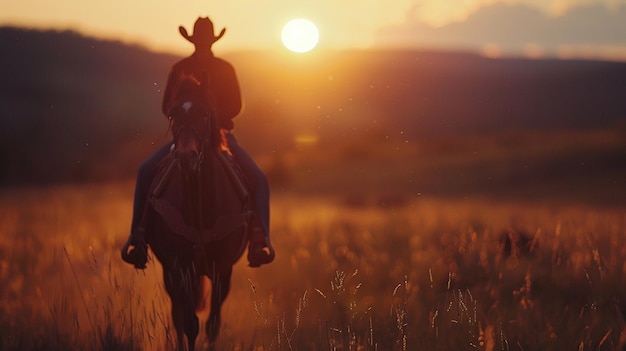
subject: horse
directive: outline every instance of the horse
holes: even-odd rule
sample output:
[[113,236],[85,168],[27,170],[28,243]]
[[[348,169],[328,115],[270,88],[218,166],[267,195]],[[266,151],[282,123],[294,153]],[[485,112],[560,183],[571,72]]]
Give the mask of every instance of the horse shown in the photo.
[[[206,305],[206,276],[211,281],[210,312],[205,327],[210,350],[214,350],[220,327],[222,304],[229,293],[233,266],[241,257],[246,247],[248,226],[252,213],[252,202],[247,181],[229,153],[223,133],[218,126],[215,114],[204,94],[199,94],[199,98],[180,99],[170,114],[173,143],[169,155],[160,163],[152,184],[144,219],[145,227],[145,240],[163,268],[164,285],[171,300],[171,315],[176,332],[178,350],[185,350],[184,337],[187,337],[187,350],[193,351],[199,331],[198,311],[202,311]],[[203,91],[205,82],[190,82]]]

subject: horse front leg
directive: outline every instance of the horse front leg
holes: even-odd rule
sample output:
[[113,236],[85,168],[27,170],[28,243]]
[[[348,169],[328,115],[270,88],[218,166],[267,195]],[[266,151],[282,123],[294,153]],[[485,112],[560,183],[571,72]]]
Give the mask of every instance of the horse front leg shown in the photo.
[[206,326],[206,333],[208,338],[210,350],[214,350],[216,341],[219,333],[221,322],[221,307],[230,290],[232,271],[232,266],[227,266],[229,267],[214,272],[212,279],[211,296],[211,303],[210,314]]
[[[171,299],[172,313],[172,317],[177,336],[177,350],[182,351],[186,350],[191,351],[195,351],[195,342],[199,332],[199,320],[195,313],[194,293],[197,282],[187,269],[179,269],[167,272],[165,277],[166,289]],[[184,340],[187,335],[187,348],[185,348]]]
[[184,315],[182,307],[179,299],[171,296],[171,302],[172,308],[171,313],[174,326],[176,333],[176,351],[185,351],[184,326]]

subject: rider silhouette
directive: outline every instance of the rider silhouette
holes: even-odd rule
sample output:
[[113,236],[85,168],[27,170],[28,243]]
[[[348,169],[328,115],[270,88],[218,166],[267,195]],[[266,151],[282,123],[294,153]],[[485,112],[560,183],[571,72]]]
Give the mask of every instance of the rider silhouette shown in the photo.
[[[254,216],[249,235],[248,260],[251,267],[256,267],[271,262],[274,258],[274,252],[269,240],[269,186],[265,175],[248,154],[238,143],[235,137],[231,132],[234,127],[232,119],[240,113],[242,106],[240,90],[235,71],[231,64],[222,59],[215,57],[211,46],[225,34],[225,28],[215,37],[213,24],[208,17],[196,19],[193,34],[189,35],[184,27],[178,27],[181,35],[196,46],[194,53],[174,64],[170,71],[162,102],[162,112],[169,118],[171,109],[175,108],[179,97],[174,96],[174,92],[182,78],[191,76],[200,81],[208,76],[211,89],[211,101],[206,102],[214,107],[219,127],[224,130],[228,146],[233,157],[251,183],[255,201],[256,216]],[[141,269],[146,268],[147,258],[147,246],[144,240],[144,225],[142,219],[151,181],[155,174],[157,164],[169,153],[173,142],[169,142],[154,153],[139,166],[135,193],[131,233],[122,255],[125,261]]]

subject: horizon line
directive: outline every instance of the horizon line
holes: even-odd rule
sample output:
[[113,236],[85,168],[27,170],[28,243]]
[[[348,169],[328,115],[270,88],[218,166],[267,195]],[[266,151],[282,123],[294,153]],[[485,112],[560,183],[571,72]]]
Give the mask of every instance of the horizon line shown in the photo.
[[[311,56],[336,52],[363,51],[379,52],[390,51],[397,51],[429,53],[439,53],[472,55],[488,59],[524,59],[533,61],[550,60],[577,61],[593,61],[617,63],[626,63],[626,53],[609,55],[598,52],[593,53],[588,50],[583,54],[569,53],[560,54],[555,52],[542,54],[534,53],[525,53],[521,50],[499,50],[492,47],[483,50],[475,48],[459,46],[405,45],[376,44],[368,47],[357,46],[349,47],[318,47],[306,53],[297,53],[289,52],[283,45],[269,46],[234,47],[223,50],[214,50],[224,56],[240,54],[250,52],[280,52],[294,56]],[[39,27],[10,23],[0,23],[0,29],[11,29],[44,33],[70,33],[86,39],[105,42],[118,43],[130,47],[135,47],[152,53],[179,56],[186,56],[193,52],[193,48],[187,51],[166,46],[152,44],[148,41],[130,38],[123,38],[115,35],[105,34],[89,33],[70,26],[64,27]]]

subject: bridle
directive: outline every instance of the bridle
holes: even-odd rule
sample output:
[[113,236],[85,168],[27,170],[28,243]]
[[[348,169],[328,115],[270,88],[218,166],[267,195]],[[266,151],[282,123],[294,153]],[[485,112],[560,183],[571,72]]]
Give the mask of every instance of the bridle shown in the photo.
[[[205,206],[211,206],[204,199],[205,178],[208,174],[204,174],[206,167],[201,166],[207,157],[206,152],[212,152],[212,139],[215,135],[214,130],[217,126],[214,116],[213,109],[206,104],[191,102],[185,102],[175,109],[170,118],[170,129],[172,133],[174,144],[171,151],[171,155],[181,171],[186,202],[189,209],[194,209],[190,225],[194,225],[199,229],[203,227]],[[194,147],[189,148],[190,142]]]
[[[212,109],[206,104],[190,102],[185,102],[177,109],[179,112],[170,116],[170,124],[169,128],[172,133],[174,142],[173,153],[175,158],[181,160],[181,156],[178,152],[176,144],[178,140],[185,135],[189,136],[197,141],[197,150],[190,150],[195,153],[195,163],[189,165],[197,171],[204,158],[204,154],[212,136],[213,128],[216,128]],[[199,113],[199,116],[194,115],[194,113]]]

